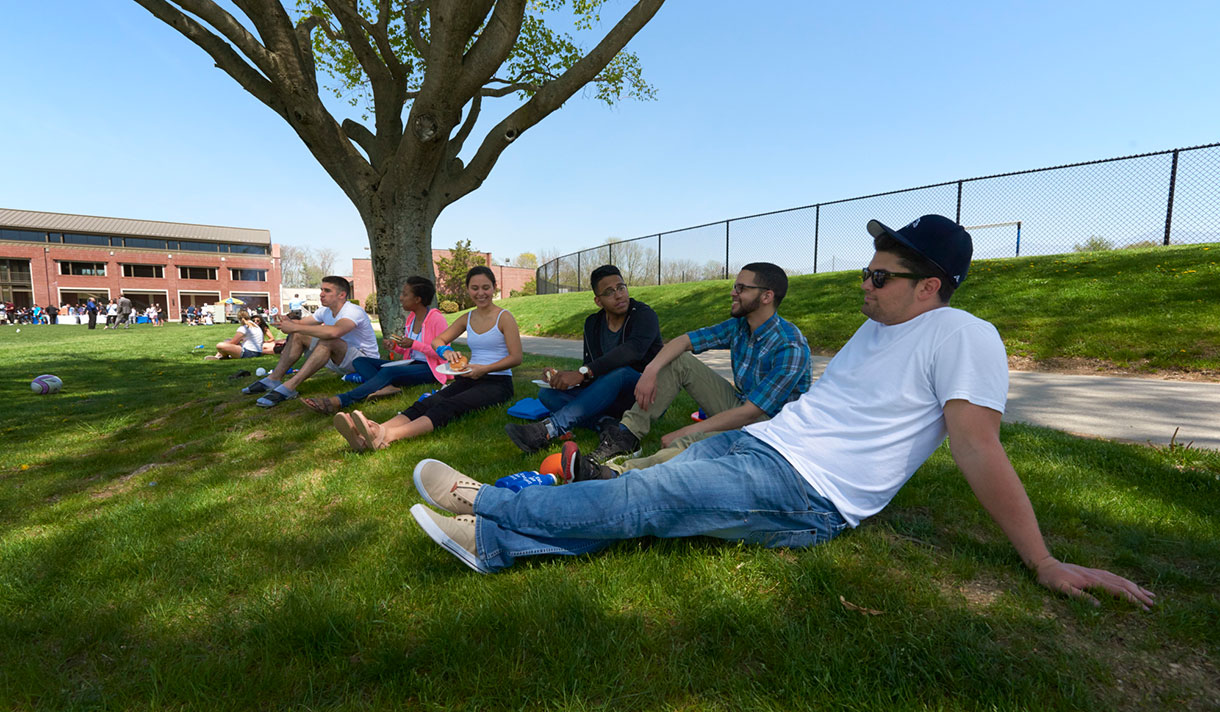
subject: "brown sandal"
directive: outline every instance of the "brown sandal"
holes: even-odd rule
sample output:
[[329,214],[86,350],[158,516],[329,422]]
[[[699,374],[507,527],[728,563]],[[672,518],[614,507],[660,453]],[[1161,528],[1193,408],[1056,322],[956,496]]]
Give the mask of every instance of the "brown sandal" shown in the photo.
[[339,411],[341,407],[333,405],[329,398],[303,398],[300,402],[313,411],[323,415],[332,415]]
[[[385,429],[378,424],[368,420],[361,411],[357,410],[352,412],[351,419],[358,435],[360,436],[371,450],[379,450],[388,447],[389,445],[385,438]],[[377,428],[374,433],[373,427]]]
[[353,449],[359,452],[369,449],[366,442],[355,429],[352,417],[345,413],[340,412],[334,416],[333,423],[335,427]]

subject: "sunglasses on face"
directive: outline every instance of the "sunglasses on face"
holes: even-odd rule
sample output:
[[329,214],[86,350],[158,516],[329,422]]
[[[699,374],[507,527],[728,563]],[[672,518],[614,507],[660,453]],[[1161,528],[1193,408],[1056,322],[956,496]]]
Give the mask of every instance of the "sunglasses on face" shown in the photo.
[[862,269],[862,282],[871,278],[873,286],[878,289],[882,289],[890,278],[901,278],[915,280],[927,278],[932,275],[926,275],[911,273],[905,273],[893,272],[883,269],[871,270],[867,267]]

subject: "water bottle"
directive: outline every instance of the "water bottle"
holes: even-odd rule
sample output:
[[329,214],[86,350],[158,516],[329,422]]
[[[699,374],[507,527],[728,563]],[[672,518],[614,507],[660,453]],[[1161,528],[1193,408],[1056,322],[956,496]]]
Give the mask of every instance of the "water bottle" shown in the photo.
[[551,486],[559,484],[557,478],[551,474],[541,474],[535,471],[524,471],[498,478],[494,486],[508,489],[514,492],[519,492],[526,487],[538,485],[546,485]]
[[349,383],[356,384],[360,384],[364,382],[363,376],[358,373],[350,373],[342,376],[342,380]]

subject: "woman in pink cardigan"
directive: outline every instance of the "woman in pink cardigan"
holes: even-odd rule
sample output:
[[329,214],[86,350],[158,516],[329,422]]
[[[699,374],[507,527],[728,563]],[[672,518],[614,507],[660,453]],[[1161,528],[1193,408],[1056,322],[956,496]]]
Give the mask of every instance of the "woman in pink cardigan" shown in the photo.
[[[436,293],[433,282],[423,277],[411,276],[401,290],[400,303],[407,316],[403,334],[390,336],[385,339],[385,345],[399,360],[387,360],[365,357],[356,358],[352,365],[364,380],[358,387],[339,395],[323,398],[305,398],[300,402],[316,412],[329,415],[386,389],[432,383],[445,384],[451,377],[437,372],[437,367],[446,361],[437,355],[430,343],[447,328],[448,322],[438,309],[428,309]],[[380,394],[387,395],[395,391]]]

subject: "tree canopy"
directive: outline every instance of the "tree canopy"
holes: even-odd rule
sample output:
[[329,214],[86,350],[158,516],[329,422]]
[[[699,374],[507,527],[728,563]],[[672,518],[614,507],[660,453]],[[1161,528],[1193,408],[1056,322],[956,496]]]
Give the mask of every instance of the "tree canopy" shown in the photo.
[[[638,57],[623,50],[628,41],[654,16],[665,0],[636,0],[590,49],[584,50],[570,34],[555,29],[548,21],[570,20],[576,34],[594,34],[609,0],[302,0],[291,11],[275,0],[233,0],[241,19],[211,0],[134,0],[207,52],[221,69],[286,121],[354,204],[366,226],[381,310],[395,328],[403,318],[395,296],[409,274],[431,275],[431,230],[442,209],[481,186],[507,146],[589,84],[595,97],[610,104],[624,97],[652,98],[654,91],[642,78]],[[486,131],[477,147],[467,148],[486,99],[513,95],[520,104]],[[354,101],[365,121],[333,116],[322,99],[323,90]]]

